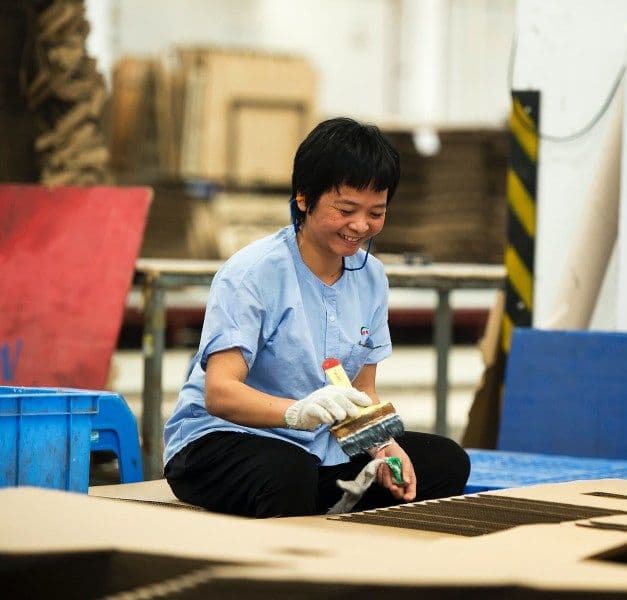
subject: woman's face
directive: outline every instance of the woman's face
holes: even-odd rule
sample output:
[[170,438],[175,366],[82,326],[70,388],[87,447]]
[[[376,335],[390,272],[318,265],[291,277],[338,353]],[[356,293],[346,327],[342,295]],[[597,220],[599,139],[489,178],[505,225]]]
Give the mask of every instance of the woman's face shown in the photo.
[[[333,189],[322,194],[314,210],[307,215],[301,226],[303,240],[314,245],[320,254],[338,257],[352,256],[369,239],[379,233],[384,226],[387,201],[387,190],[376,191],[371,188],[359,190],[342,184],[338,190]],[[299,210],[306,211],[304,198],[297,196]]]

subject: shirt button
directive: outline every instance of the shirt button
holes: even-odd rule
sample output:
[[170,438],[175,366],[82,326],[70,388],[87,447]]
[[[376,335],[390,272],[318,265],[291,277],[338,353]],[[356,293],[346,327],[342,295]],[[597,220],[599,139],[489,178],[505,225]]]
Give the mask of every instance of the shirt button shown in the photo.
[[334,315],[332,315],[329,317],[329,321],[331,322],[335,322],[336,318]]

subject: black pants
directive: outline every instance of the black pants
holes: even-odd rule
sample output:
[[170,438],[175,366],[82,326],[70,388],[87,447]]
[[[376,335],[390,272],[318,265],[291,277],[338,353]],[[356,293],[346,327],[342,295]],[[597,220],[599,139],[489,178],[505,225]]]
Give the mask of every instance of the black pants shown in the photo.
[[[340,498],[343,492],[336,486],[336,479],[352,480],[371,458],[366,454],[355,457],[348,463],[332,466],[321,466],[317,458],[293,444],[276,439],[233,432],[214,432],[194,441],[174,456],[166,465],[165,475],[174,494],[181,500],[217,512],[256,517],[288,516],[322,514]],[[397,441],[412,460],[417,478],[417,501],[461,494],[471,469],[468,457],[461,447],[447,438],[431,434],[407,432]],[[399,504],[389,491],[374,483],[355,506],[356,511]]]

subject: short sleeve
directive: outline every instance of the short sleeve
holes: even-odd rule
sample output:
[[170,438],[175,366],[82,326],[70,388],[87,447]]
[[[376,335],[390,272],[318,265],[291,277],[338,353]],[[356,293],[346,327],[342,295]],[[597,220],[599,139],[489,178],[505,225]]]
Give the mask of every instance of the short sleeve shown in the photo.
[[200,345],[201,367],[205,371],[208,358],[213,353],[233,348],[240,348],[249,370],[257,354],[265,313],[259,294],[239,277],[236,281],[226,276],[217,276],[212,283],[207,304]]
[[370,338],[371,346],[373,349],[366,362],[368,364],[374,364],[379,362],[390,355],[392,350],[391,339],[388,322],[389,283],[383,270],[381,267],[381,276],[377,286],[381,291],[379,294],[380,301],[375,308],[371,323]]

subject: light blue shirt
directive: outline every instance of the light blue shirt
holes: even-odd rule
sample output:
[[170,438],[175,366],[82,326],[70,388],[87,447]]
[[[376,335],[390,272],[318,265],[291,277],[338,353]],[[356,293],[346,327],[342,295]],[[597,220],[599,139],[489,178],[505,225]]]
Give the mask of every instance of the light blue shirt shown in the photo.
[[[326,357],[334,357],[340,359],[350,379],[354,379],[365,364],[378,363],[392,353],[388,322],[388,283],[382,263],[370,255],[364,268],[356,271],[345,271],[333,285],[326,285],[312,273],[302,260],[293,227],[287,226],[275,234],[252,243],[232,256],[214,277],[210,290],[200,342],[189,376],[180,393],[173,413],[165,425],[164,464],[189,443],[212,431],[235,431],[276,438],[293,443],[318,457],[324,466],[347,462],[348,458],[330,433],[328,426],[321,426],[312,432],[281,428],[253,428],[235,424],[208,413],[205,404],[204,370],[209,354],[232,348],[240,348],[249,370],[244,383],[258,390],[281,397],[299,400],[327,383],[321,366]],[[352,268],[363,264],[365,252],[360,249],[357,254],[345,259],[345,266]]]

